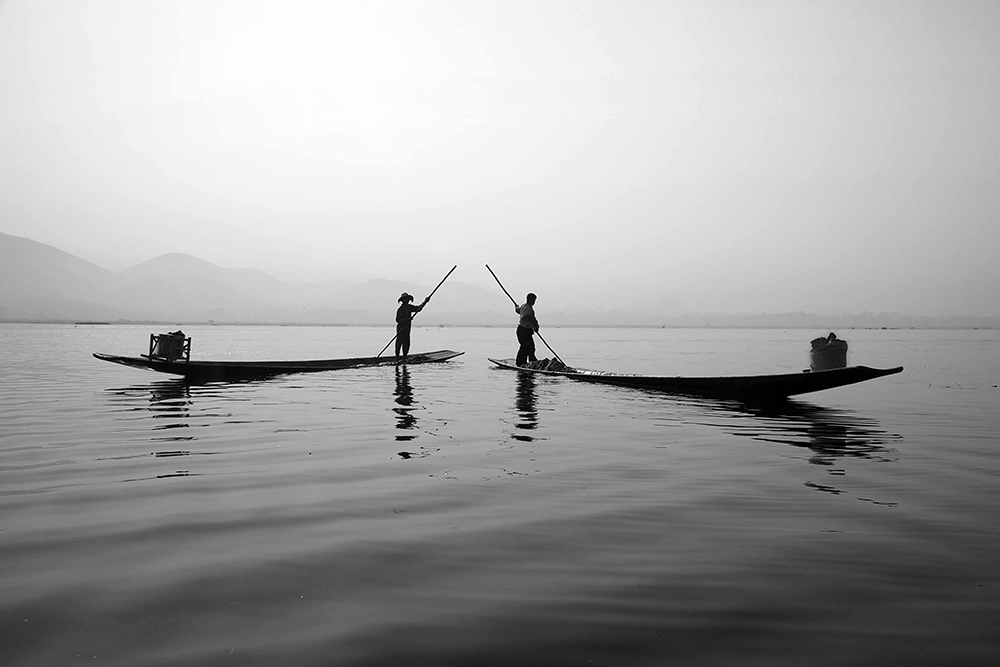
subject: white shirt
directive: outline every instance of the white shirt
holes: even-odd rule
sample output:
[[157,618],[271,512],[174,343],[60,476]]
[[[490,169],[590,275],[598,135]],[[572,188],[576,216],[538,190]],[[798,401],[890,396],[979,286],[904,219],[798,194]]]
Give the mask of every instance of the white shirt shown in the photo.
[[519,326],[529,328],[536,331],[539,327],[532,305],[527,303],[515,307],[515,312],[520,314]]

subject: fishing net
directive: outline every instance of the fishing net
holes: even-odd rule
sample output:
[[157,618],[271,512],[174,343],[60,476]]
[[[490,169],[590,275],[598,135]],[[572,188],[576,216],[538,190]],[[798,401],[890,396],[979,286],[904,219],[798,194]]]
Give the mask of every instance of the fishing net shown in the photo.
[[547,359],[526,362],[522,367],[534,370],[543,370],[559,372],[575,372],[574,368],[568,366],[558,359]]

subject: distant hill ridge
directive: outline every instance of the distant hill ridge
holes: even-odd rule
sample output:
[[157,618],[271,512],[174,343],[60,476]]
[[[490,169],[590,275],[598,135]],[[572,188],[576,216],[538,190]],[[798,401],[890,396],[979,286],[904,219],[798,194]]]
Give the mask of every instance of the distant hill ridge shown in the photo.
[[[257,269],[228,269],[184,253],[168,253],[115,273],[48,245],[24,238],[0,233],[0,319],[11,321],[93,320],[98,319],[177,322],[204,321],[231,322],[345,324],[392,324],[397,297],[404,290],[418,295],[427,293],[434,288],[407,282],[380,279],[361,282],[334,280],[315,283],[286,282]],[[505,304],[505,297],[454,280],[435,296],[434,320],[429,309],[421,321],[429,323],[462,323],[471,315],[489,318],[490,311],[499,312],[489,303]]]
[[[404,290],[418,296],[429,293],[433,286],[383,279],[363,281],[336,280],[314,283],[286,282],[257,269],[228,269],[184,253],[167,253],[116,273],[41,242],[0,233],[0,321],[151,321],[167,323],[213,322],[222,323],[381,325],[392,327],[397,296]],[[665,310],[611,309],[550,305],[545,310],[545,326],[789,327],[823,329],[853,327],[1000,328],[999,317],[919,317],[891,313],[835,315],[809,313],[745,314],[671,313]],[[453,279],[434,296],[434,306],[421,315],[420,324],[512,326],[512,308],[505,295]]]

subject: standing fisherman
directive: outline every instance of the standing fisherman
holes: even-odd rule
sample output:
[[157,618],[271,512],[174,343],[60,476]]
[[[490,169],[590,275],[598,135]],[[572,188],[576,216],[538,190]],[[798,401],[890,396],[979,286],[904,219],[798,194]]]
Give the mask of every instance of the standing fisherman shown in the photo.
[[411,321],[415,314],[420,312],[430,300],[430,295],[418,306],[410,305],[414,298],[404,291],[397,301],[401,304],[396,311],[396,325],[395,356],[397,364],[400,359],[400,354],[402,350],[402,360],[405,364],[410,347]]
[[516,357],[516,365],[522,366],[529,362],[537,361],[533,336],[539,329],[539,325],[535,315],[533,307],[537,297],[534,293],[528,293],[526,297],[526,303],[515,307],[515,312],[520,315],[519,324],[517,328],[517,338],[520,345]]

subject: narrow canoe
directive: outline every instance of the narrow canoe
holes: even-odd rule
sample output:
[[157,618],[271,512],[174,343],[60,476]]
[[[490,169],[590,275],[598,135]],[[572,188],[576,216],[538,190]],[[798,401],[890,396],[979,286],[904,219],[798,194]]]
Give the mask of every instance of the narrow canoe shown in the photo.
[[[287,361],[234,361],[184,360],[170,361],[144,356],[122,356],[94,353],[94,358],[128,366],[183,376],[188,379],[197,381],[247,379],[259,379],[285,374],[304,373],[372,366],[397,365],[394,357],[369,357],[317,360]],[[406,364],[416,364],[446,361],[464,353],[447,350],[430,351],[407,356]]]
[[829,370],[769,375],[707,377],[653,376],[634,374],[618,374],[592,370],[574,369],[565,371],[522,368],[516,365],[513,359],[499,359],[488,359],[499,367],[518,371],[565,377],[583,381],[655,390],[671,393],[719,396],[735,396],[761,398],[782,398],[844,386],[902,372],[904,367],[881,369],[864,366],[854,366]]

